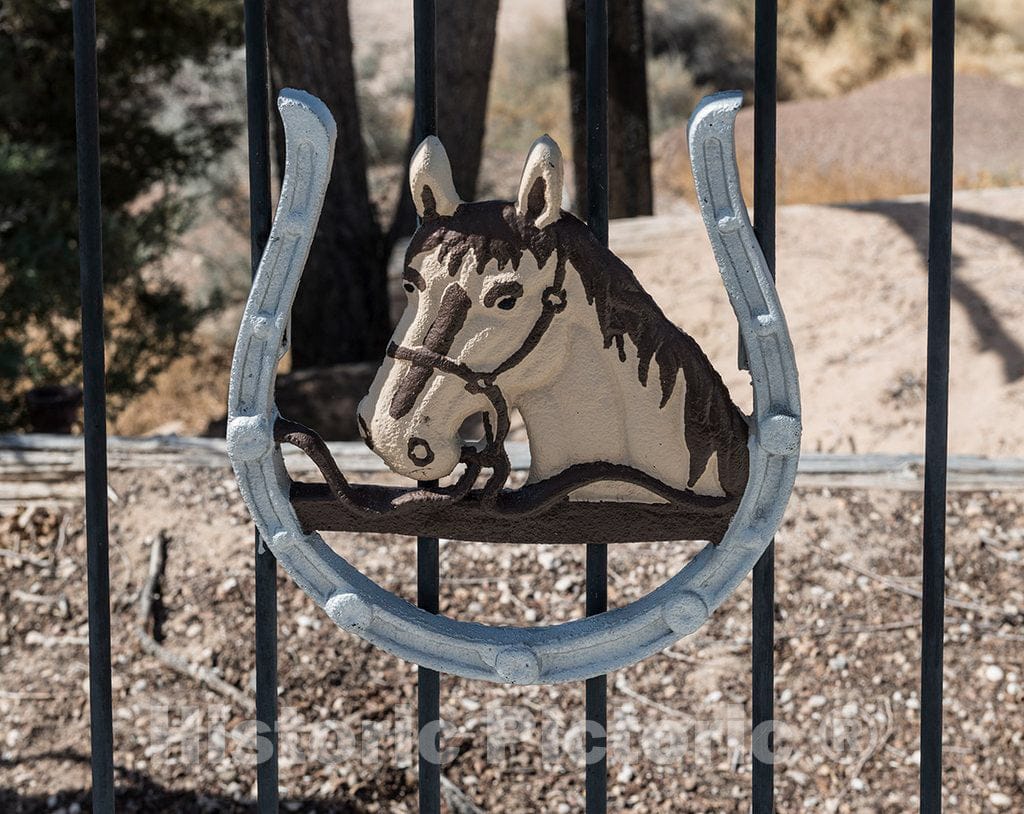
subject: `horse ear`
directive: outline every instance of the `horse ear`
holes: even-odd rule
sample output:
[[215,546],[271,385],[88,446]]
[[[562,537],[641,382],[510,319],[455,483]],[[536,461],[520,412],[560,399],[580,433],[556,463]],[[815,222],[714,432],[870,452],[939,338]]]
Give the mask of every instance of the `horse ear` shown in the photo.
[[561,203],[563,187],[563,164],[561,152],[558,146],[547,134],[535,141],[528,155],[519,188],[516,207],[519,215],[539,228],[543,228],[557,221],[561,215]]
[[442,143],[436,136],[428,136],[421,143],[411,158],[409,173],[409,183],[416,210],[419,216],[424,219],[452,215],[462,202],[455,190],[450,162]]

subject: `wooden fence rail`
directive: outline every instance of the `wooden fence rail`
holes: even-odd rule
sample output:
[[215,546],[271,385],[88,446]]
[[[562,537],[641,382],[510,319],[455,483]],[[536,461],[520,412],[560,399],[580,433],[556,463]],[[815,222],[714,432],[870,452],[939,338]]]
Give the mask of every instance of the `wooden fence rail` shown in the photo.
[[[81,437],[38,435],[0,435],[0,511],[31,503],[70,504],[84,499],[84,449]],[[797,486],[805,488],[845,488],[917,491],[921,490],[924,458],[919,455],[874,454],[852,455],[804,453],[800,461]],[[229,469],[224,440],[167,436],[146,438],[110,438],[107,445],[109,471],[120,472],[177,467],[189,469]],[[989,458],[974,456],[952,456],[949,460],[949,489],[963,491],[1024,488],[1024,458]],[[328,445],[344,472],[367,474],[387,472],[383,462],[360,442],[333,442]],[[305,476],[315,473],[315,466],[298,450],[286,446],[283,453],[290,472]],[[507,446],[514,471],[523,472],[529,469],[530,457],[527,443],[511,442]]]

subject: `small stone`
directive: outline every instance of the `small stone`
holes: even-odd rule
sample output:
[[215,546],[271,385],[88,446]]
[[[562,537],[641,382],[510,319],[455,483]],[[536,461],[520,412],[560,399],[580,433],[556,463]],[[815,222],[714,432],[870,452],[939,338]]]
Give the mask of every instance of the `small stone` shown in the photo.
[[629,783],[634,778],[634,770],[629,764],[625,764],[620,770],[617,775],[617,782],[621,784]]
[[840,654],[834,657],[829,660],[829,668],[835,671],[841,671],[846,669],[848,663],[846,657]]
[[538,562],[545,571],[549,571],[555,567],[558,562],[557,556],[552,551],[540,551],[537,556]]
[[993,792],[988,798],[991,805],[1000,809],[1007,809],[1011,807],[1013,803],[1011,797],[1001,792]]
[[219,584],[216,590],[216,597],[219,599],[223,599],[239,586],[238,580],[234,577],[229,577]]
[[813,709],[817,709],[825,706],[828,702],[827,698],[823,695],[813,695],[808,700],[809,706]]
[[987,680],[993,683],[1000,683],[1004,677],[1004,672],[998,665],[990,665],[985,668],[984,675]]

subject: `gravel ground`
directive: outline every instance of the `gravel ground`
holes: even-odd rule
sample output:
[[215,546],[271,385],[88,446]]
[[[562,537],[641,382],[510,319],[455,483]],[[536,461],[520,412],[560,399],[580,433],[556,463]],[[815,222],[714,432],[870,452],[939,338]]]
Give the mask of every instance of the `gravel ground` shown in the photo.
[[[778,538],[777,711],[781,729],[777,780],[780,811],[897,812],[916,810],[919,642],[919,497],[911,492],[802,490],[796,494]],[[224,470],[114,476],[111,509],[115,732],[120,811],[247,811],[253,803],[255,750],[248,703],[214,691],[142,651],[136,631],[138,599],[154,539],[166,540],[168,559],[157,616],[164,647],[250,694],[253,664],[251,530],[233,481]],[[0,750],[0,809],[6,811],[87,810],[89,789],[85,569],[81,515],[37,508],[0,518],[0,548],[0,587],[0,713],[7,724]],[[945,786],[949,810],[963,812],[1024,811],[1024,589],[1024,531],[1019,520],[1024,493],[960,493],[950,497],[947,572],[950,599],[946,629]],[[281,783],[289,811],[415,811],[414,719],[415,668],[339,631],[287,579],[280,579],[280,696],[284,714]],[[611,677],[610,809],[696,812],[749,810],[749,586],[743,586],[701,631],[654,658]],[[484,811],[581,811],[582,686],[510,688],[444,678],[445,776]],[[555,546],[521,547],[451,543],[442,547],[442,611],[491,623],[547,624],[581,615],[583,605],[582,550]],[[692,545],[615,546],[610,559],[612,605],[626,603],[664,581],[692,554]],[[413,543],[404,539],[359,537],[333,543],[374,579],[407,599],[415,594]]]

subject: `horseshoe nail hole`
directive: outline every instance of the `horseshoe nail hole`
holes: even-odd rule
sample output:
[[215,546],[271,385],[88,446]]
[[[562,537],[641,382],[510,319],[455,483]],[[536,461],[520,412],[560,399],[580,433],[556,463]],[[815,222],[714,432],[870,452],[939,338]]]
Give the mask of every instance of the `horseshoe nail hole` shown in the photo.
[[767,335],[772,333],[778,329],[778,320],[770,313],[759,313],[755,315],[757,333],[761,335]]

